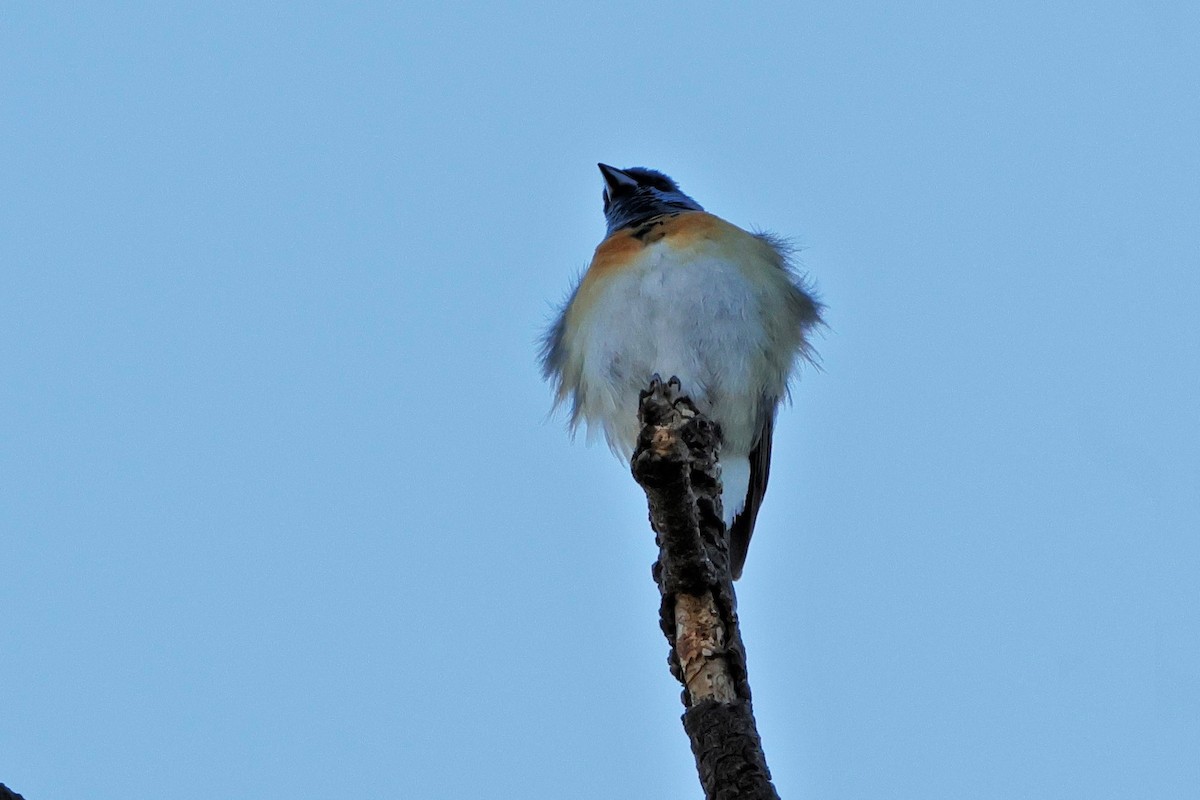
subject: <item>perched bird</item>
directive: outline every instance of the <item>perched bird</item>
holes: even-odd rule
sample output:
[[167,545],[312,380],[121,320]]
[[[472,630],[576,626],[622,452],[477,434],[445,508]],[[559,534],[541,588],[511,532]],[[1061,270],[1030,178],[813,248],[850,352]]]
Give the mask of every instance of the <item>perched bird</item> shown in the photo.
[[607,234],[543,340],[542,363],[545,376],[556,384],[556,404],[570,401],[572,430],[585,421],[590,431],[601,428],[613,452],[628,461],[637,440],[639,394],[656,374],[680,379],[682,392],[721,429],[722,500],[734,579],[740,577],[758,511],[767,487],[775,416],[799,360],[812,358],[809,336],[821,320],[822,307],[792,268],[786,243],[771,235],[746,231],[707,212],[668,176],[647,168],[619,169],[600,163]]

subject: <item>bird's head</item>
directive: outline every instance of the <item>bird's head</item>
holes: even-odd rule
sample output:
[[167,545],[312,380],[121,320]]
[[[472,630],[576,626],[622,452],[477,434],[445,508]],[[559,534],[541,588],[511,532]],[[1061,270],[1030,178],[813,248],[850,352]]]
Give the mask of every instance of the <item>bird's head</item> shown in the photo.
[[703,210],[699,204],[681,191],[677,183],[666,175],[655,170],[639,167],[620,169],[601,163],[599,167],[604,179],[603,204],[609,234],[621,229],[671,211]]

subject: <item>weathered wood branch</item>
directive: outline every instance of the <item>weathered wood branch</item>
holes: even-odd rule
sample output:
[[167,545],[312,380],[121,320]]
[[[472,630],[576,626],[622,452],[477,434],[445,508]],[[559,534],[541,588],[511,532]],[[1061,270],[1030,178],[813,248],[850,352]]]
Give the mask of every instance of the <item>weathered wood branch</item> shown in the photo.
[[671,671],[683,686],[683,725],[689,737],[706,799],[714,800],[777,800],[753,716],[744,647],[741,639],[729,561],[727,534],[723,523],[719,464],[720,432],[717,425],[703,416],[681,392],[677,379],[664,384],[656,377],[642,396],[638,414],[642,427],[631,465],[633,475],[645,491],[660,553],[652,571],[661,595],[660,624],[671,648],[668,659]]
[[0,800],[24,800],[22,795],[16,793],[0,782]]

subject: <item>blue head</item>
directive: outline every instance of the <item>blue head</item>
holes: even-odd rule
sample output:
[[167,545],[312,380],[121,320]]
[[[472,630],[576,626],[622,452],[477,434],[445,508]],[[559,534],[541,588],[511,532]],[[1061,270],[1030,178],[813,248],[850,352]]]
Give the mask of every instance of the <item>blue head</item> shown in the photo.
[[669,177],[658,171],[639,167],[619,169],[603,164],[598,164],[605,181],[603,197],[608,234],[666,213],[703,210],[699,204],[681,191],[678,185]]

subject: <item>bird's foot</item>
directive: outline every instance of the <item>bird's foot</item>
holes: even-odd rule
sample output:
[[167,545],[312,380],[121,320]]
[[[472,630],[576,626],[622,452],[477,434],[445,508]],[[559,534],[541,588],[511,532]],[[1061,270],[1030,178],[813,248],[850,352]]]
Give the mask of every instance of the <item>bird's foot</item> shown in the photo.
[[684,419],[691,419],[698,415],[699,411],[691,399],[683,393],[681,381],[677,376],[673,376],[664,384],[660,375],[656,372],[651,378],[647,388],[639,392],[639,418],[642,423],[664,421],[673,413]]

